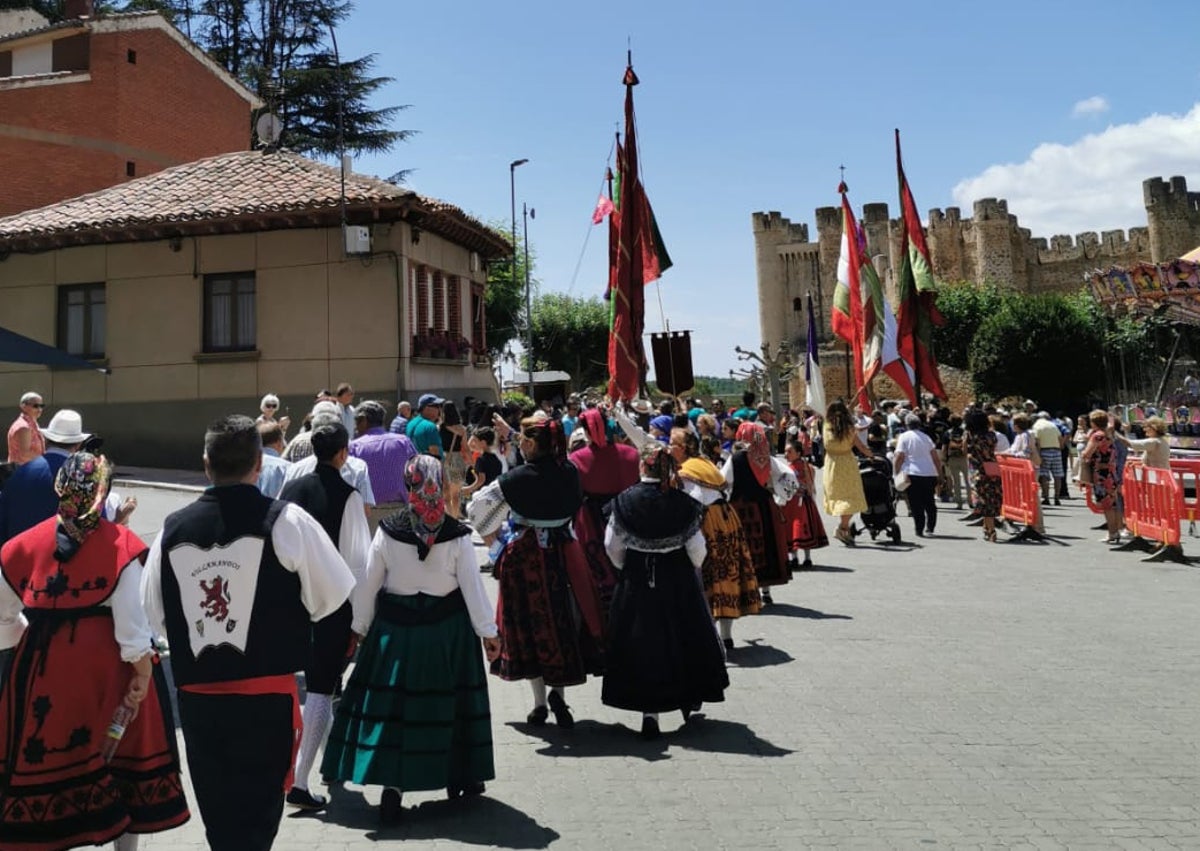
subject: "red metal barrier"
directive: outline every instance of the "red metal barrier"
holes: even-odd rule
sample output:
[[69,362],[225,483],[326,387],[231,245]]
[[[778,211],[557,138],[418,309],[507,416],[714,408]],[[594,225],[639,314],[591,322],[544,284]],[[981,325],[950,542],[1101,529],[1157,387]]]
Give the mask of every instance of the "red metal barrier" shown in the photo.
[[1004,519],[1023,525],[1023,530],[1010,540],[1041,540],[1045,537],[1042,532],[1040,514],[1040,494],[1036,471],[1028,459],[1002,455],[997,457],[1000,469],[1003,498],[1001,510],[1001,514]]
[[1138,460],[1130,460],[1125,467],[1122,487],[1126,512],[1125,517],[1126,526],[1134,536],[1133,541],[1117,549],[1124,550],[1144,549],[1148,541],[1159,546],[1146,561],[1160,561],[1169,560],[1187,564],[1191,561],[1182,553],[1180,527],[1183,516],[1183,491],[1173,471],[1146,467]]
[[[1200,459],[1170,458],[1170,468],[1180,486],[1182,501],[1182,517],[1189,522],[1189,534],[1196,536],[1196,521],[1200,516]],[[1192,496],[1188,497],[1187,490],[1192,489]]]

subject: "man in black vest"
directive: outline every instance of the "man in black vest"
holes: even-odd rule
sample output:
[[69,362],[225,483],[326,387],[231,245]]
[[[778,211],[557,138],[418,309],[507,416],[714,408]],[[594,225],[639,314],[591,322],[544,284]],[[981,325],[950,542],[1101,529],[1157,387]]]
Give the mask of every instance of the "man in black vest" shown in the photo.
[[267,851],[276,836],[290,777],[299,725],[299,705],[295,674],[310,664],[312,624],[337,611],[349,598],[355,579],[320,524],[298,506],[264,497],[255,485],[261,466],[261,442],[253,420],[235,414],[213,424],[205,435],[204,464],[212,485],[195,503],[168,516],[149,556],[143,576],[142,598],[151,626],[168,637],[189,768],[209,847],[215,851]]
[[[363,501],[357,490],[343,479],[339,471],[348,456],[349,436],[344,426],[338,422],[319,425],[313,429],[311,441],[317,467],[313,472],[286,483],[279,498],[299,505],[323,527],[359,583],[364,576],[371,542]],[[352,605],[347,601],[334,613],[314,624],[312,630],[313,657],[305,673],[306,698],[303,713],[303,731],[296,766],[294,783],[286,798],[288,804],[310,811],[325,809],[327,798],[309,792],[309,779],[314,761],[328,734],[333,718],[333,698],[353,648]]]

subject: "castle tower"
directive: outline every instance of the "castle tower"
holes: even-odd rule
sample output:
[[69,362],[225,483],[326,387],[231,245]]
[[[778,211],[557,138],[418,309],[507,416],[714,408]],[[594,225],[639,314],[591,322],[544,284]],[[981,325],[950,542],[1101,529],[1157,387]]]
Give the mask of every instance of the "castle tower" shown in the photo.
[[989,198],[976,201],[973,206],[974,210],[973,225],[975,268],[974,280],[979,283],[994,283],[1001,286],[1012,287],[1016,285],[1014,270],[1012,227],[1006,201]]
[[[820,303],[816,285],[818,273],[815,247],[808,242],[808,225],[792,223],[777,212],[751,214],[754,234],[761,342],[770,344],[772,349],[782,341],[803,348],[806,331],[806,317],[803,311],[803,297],[806,292],[813,292],[816,309]],[[756,341],[742,341],[743,345],[757,349]]]
[[1200,244],[1200,193],[1188,193],[1186,179],[1181,176],[1172,176],[1168,184],[1160,176],[1143,181],[1144,201],[1147,213],[1152,261],[1157,263],[1175,259]]

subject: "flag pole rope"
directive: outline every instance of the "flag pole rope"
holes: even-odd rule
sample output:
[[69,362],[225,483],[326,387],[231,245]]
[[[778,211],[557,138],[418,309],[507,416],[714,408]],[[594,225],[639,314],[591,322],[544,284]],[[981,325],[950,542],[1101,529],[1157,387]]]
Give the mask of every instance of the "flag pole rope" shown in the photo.
[[[571,295],[575,287],[590,239],[590,235],[595,226],[590,220],[585,236],[566,294]],[[606,180],[607,170],[612,166],[616,145],[616,139],[614,136],[606,161],[605,171],[601,178],[598,193],[603,193]]]

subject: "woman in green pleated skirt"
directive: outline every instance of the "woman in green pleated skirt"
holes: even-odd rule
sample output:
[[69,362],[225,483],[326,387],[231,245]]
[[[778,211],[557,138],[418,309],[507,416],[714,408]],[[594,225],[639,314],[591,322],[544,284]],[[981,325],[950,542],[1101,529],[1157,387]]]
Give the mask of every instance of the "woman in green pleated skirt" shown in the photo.
[[484,590],[468,528],[445,514],[441,499],[441,468],[431,456],[417,456],[408,466],[410,505],[382,522],[374,540],[366,575],[355,593],[355,632],[364,636],[356,665],[339,705],[322,764],[322,776],[364,785],[384,785],[380,816],[388,823],[400,817],[402,792],[446,789],[451,798],[482,794],[485,781],[495,778],[487,682],[480,638],[490,659],[500,650],[492,606]]

